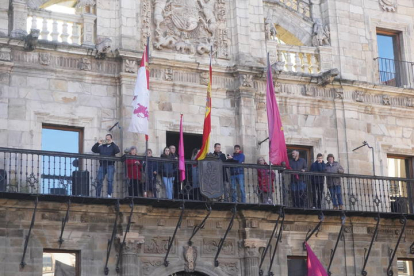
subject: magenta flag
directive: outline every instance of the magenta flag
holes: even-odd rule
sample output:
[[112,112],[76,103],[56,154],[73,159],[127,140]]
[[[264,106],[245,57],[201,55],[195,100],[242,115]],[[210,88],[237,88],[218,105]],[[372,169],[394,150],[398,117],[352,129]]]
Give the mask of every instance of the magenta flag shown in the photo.
[[179,168],[180,182],[184,181],[186,177],[185,176],[185,167],[184,150],[183,131],[182,122],[183,118],[183,114],[181,114],[180,125],[180,130],[179,149],[179,154],[178,152],[179,158]]
[[268,57],[267,80],[266,102],[268,122],[269,142],[269,161],[274,165],[281,165],[281,162],[286,162],[286,168],[290,168],[287,153],[287,149],[285,141],[284,133],[279,110],[276,99],[274,89],[273,82],[272,71],[269,60],[269,54]]
[[307,256],[307,260],[308,276],[328,276],[328,274],[323,266],[308,244],[306,243]]

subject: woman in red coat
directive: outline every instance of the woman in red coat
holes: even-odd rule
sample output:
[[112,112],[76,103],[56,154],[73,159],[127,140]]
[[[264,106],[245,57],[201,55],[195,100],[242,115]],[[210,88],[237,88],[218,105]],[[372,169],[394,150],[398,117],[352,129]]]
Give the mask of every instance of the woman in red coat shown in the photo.
[[[133,197],[144,196],[143,193],[143,188],[141,183],[142,177],[142,165],[139,161],[135,159],[127,158],[126,160],[127,170],[127,174],[129,181],[128,190],[129,196]],[[137,155],[137,149],[134,145],[130,149],[130,155],[135,156]]]
[[[272,204],[272,194],[274,191],[273,183],[274,183],[276,177],[275,172],[271,171],[271,174],[269,168],[265,168],[261,169],[257,169],[258,185],[258,195],[260,203],[268,204]],[[268,165],[265,161],[263,157],[261,157],[257,159],[257,164],[262,165]],[[269,177],[271,175],[271,182],[269,178]]]

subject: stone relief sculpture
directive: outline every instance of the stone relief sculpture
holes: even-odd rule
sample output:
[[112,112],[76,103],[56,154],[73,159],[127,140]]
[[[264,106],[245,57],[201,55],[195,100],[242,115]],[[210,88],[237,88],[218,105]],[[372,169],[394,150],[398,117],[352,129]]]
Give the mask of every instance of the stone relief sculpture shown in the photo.
[[330,34],[329,29],[327,25],[324,27],[321,19],[317,18],[314,22],[313,29],[313,35],[312,42],[313,46],[317,47],[318,46],[323,46],[330,45]]
[[95,58],[100,59],[101,59],[105,58],[107,53],[109,53],[111,46],[112,40],[109,38],[98,38],[98,42],[95,46],[96,51],[95,56]]
[[396,10],[396,4],[395,0],[379,0],[379,3],[383,10],[389,12],[395,12]]
[[36,29],[31,29],[30,34],[25,37],[24,40],[25,41],[24,45],[24,49],[30,51],[32,51],[36,48],[38,41],[40,30]]
[[184,258],[185,262],[185,272],[194,272],[195,270],[197,255],[197,251],[196,247],[186,245],[188,246],[184,246],[183,251]]
[[275,40],[277,35],[277,31],[274,23],[271,17],[267,17],[265,20],[265,38],[268,40]]
[[162,50],[167,49],[179,52],[183,54],[196,54],[201,55],[210,53],[210,47],[213,46],[215,52],[217,52],[219,58],[228,58],[228,49],[230,45],[226,30],[225,9],[225,0],[153,0],[153,8],[154,40],[153,45],[155,49]]

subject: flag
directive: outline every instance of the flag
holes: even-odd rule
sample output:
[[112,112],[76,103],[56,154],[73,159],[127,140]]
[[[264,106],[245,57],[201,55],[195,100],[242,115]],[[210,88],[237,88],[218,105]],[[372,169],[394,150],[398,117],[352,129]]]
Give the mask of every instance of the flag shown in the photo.
[[148,140],[148,129],[149,107],[149,78],[148,55],[148,43],[146,49],[142,56],[141,63],[138,71],[137,78],[134,90],[134,96],[132,104],[133,110],[130,125],[128,131],[136,133],[142,133],[146,135],[146,140]]
[[212,75],[211,56],[212,50],[210,50],[210,55],[209,76],[209,81],[207,89],[206,108],[204,123],[203,134],[202,142],[202,146],[199,152],[196,157],[196,160],[203,160],[206,156],[208,152],[209,146],[210,137],[211,129],[211,97],[212,79]]
[[328,276],[328,274],[323,266],[320,262],[319,260],[310,247],[306,242],[305,244],[307,252],[307,260],[308,276]]
[[268,53],[268,59],[267,78],[267,82],[266,101],[268,122],[269,142],[269,161],[274,165],[281,165],[281,162],[286,162],[286,167],[290,169],[287,153],[287,149],[285,141],[284,133],[279,110],[276,99],[274,90],[272,73]]
[[180,182],[184,181],[186,177],[185,176],[185,170],[184,151],[184,147],[183,132],[183,128],[182,124],[183,118],[183,114],[181,114],[180,123],[180,129],[179,148],[179,154],[178,152],[179,158],[179,170]]

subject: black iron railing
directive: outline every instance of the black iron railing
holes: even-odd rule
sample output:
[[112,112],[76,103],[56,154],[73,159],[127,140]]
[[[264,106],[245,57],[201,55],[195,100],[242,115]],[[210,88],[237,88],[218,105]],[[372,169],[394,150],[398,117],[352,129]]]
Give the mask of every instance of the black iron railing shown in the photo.
[[374,59],[378,62],[378,66],[380,83],[386,85],[399,87],[410,88],[414,88],[414,62],[399,61],[391,59],[377,57],[379,58]]
[[[186,161],[186,180],[179,182],[178,160],[149,157],[147,162],[144,156],[101,157],[96,155],[0,148],[0,193],[16,193],[40,195],[56,195],[80,197],[105,198],[110,194],[113,198],[121,199],[129,197],[163,199],[172,199],[203,202],[208,200],[200,194],[198,161]],[[223,196],[213,201],[243,204],[259,204],[284,206],[289,208],[331,210],[336,209],[364,212],[399,213],[413,214],[413,179],[344,174],[335,174],[302,172],[287,170],[281,167],[273,167],[250,164],[225,163],[221,166],[224,190]],[[113,172],[112,194],[109,187],[108,177]]]

